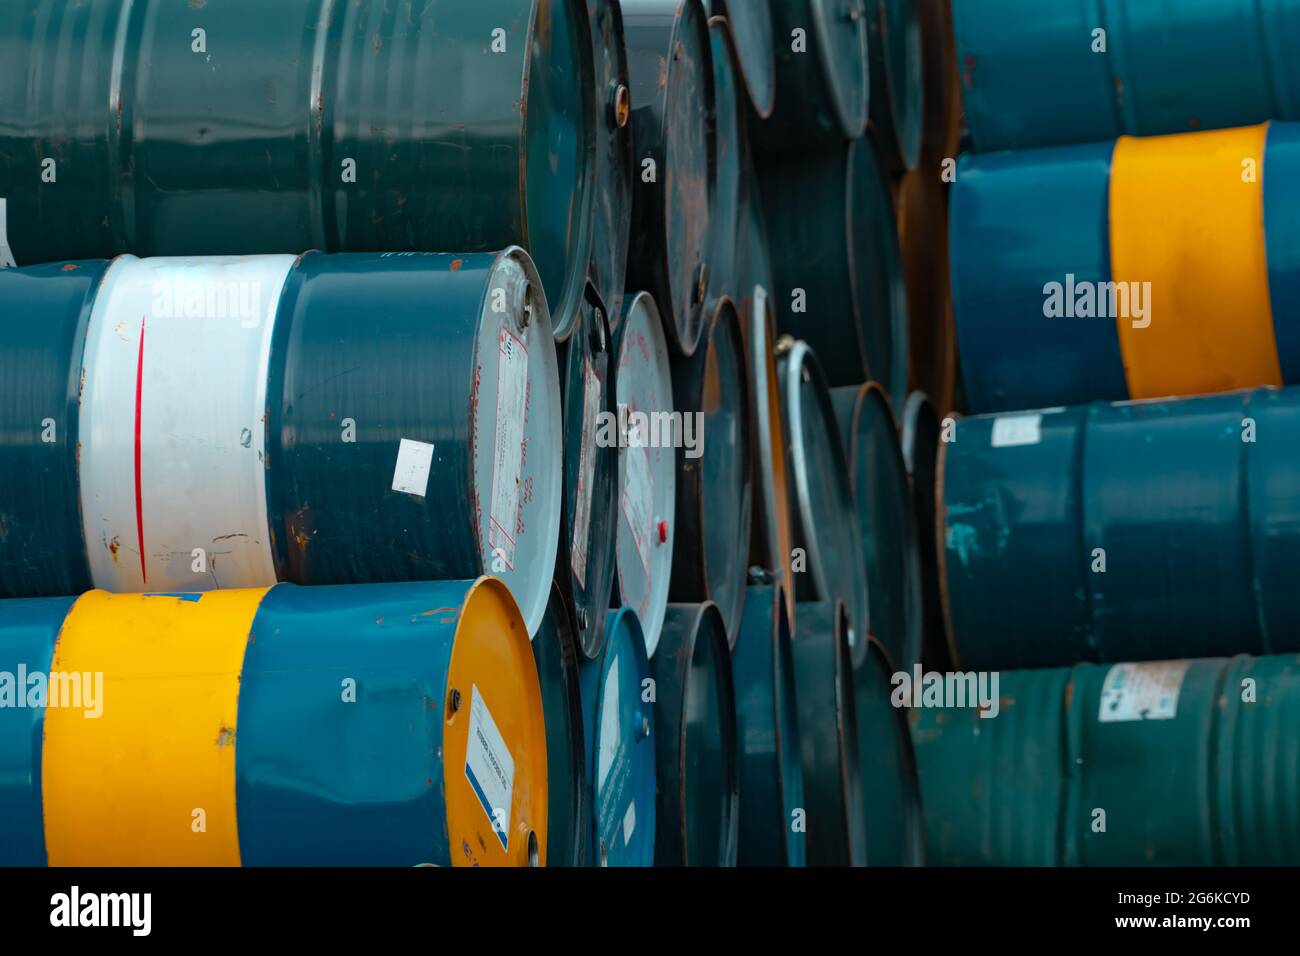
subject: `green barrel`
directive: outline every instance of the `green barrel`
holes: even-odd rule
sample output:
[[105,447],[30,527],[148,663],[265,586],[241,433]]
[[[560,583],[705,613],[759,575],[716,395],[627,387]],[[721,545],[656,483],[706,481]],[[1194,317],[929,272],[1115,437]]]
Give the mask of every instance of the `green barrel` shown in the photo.
[[805,808],[801,744],[790,621],[781,584],[750,586],[746,591],[741,637],[731,655],[735,688],[740,803],[738,863],[742,866],[804,866],[806,861],[806,831],[794,826],[800,810]]
[[812,866],[860,866],[866,863],[866,832],[860,760],[854,674],[848,638],[848,619],[842,602],[799,602],[797,613],[798,627],[792,643],[806,813],[804,817],[807,863]]
[[799,601],[843,602],[847,618],[846,635],[855,663],[865,655],[871,614],[861,538],[847,461],[831,397],[816,357],[804,342],[781,347],[777,369],[781,392],[782,420],[786,442],[794,550],[792,562]]
[[585,759],[585,737],[579,679],[579,650],[573,623],[558,583],[553,586],[545,617],[532,643],[539,678],[545,724],[548,777],[548,866],[578,867],[586,865],[587,844],[589,784]]
[[974,708],[920,708],[912,713],[912,732],[925,800],[926,845],[931,863],[954,865],[1235,866],[1300,864],[1300,748],[1293,729],[1300,723],[1300,656],[1241,657],[1111,665],[1081,664],[1069,669],[1005,672],[1000,675],[1000,708],[995,718],[981,718]]
[[910,170],[916,166],[920,157],[925,116],[922,35],[918,3],[926,0],[868,0],[868,27],[870,75],[870,121],[889,165],[893,170]]
[[[734,38],[738,64],[747,99],[746,109],[751,108],[760,117],[769,117],[775,105],[776,88],[774,34],[771,4],[768,0],[705,0],[705,6],[711,16],[726,17]],[[785,0],[774,0],[779,4]]]
[[1295,490],[1300,479],[1300,388],[1258,390],[1184,400],[1106,404],[968,418],[957,421],[953,441],[940,444],[941,578],[955,651],[961,665],[973,669],[1064,665],[1078,661],[1147,660],[1300,650],[1300,597],[1293,572],[1300,550],[1300,526],[1295,519]]
[[622,13],[618,0],[586,0],[594,44],[596,91],[596,117],[595,210],[591,271],[592,279],[614,327],[621,318],[630,239],[634,174],[632,146],[630,81]]
[[808,342],[817,352],[832,386],[858,385],[867,380],[880,381],[897,407],[903,405],[908,385],[908,319],[906,289],[892,197],[884,164],[871,136],[800,154],[768,154],[760,157],[759,171],[774,272],[772,288],[780,330]]
[[660,308],[667,337],[679,354],[692,355],[701,335],[712,248],[710,216],[716,178],[715,92],[708,18],[700,0],[621,0],[631,79],[635,175],[631,247],[629,251],[627,291],[650,291]]
[[731,660],[724,623],[714,604],[669,604],[657,652],[651,662],[655,693],[656,767],[657,791],[655,864],[662,866],[735,866],[737,858],[739,802],[735,700]]
[[771,5],[776,56],[777,98],[771,118],[757,131],[764,151],[803,150],[811,142],[837,142],[861,137],[868,121],[869,81],[867,19],[868,6],[876,0],[776,0]]
[[911,490],[895,417],[887,396],[876,382],[831,390],[831,395],[849,467],[870,598],[872,636],[880,642],[892,662],[907,671],[922,658],[921,584],[916,525],[912,509]]
[[615,576],[615,524],[617,517],[618,448],[614,442],[601,441],[601,422],[613,422],[616,412],[612,342],[605,310],[594,287],[590,285],[573,331],[560,350],[559,367],[563,370],[564,464],[563,514],[555,572],[572,617],[580,650],[588,659],[597,656],[604,639],[604,628]]
[[108,265],[105,261],[55,263],[18,270],[0,269],[4,353],[0,383],[0,449],[5,473],[0,485],[0,598],[58,596],[81,593],[91,587],[90,570],[85,556],[77,474],[80,446],[81,358],[94,297]]
[[951,656],[939,585],[936,540],[936,477],[942,425],[933,404],[925,393],[916,391],[909,395],[903,409],[900,426],[902,448],[911,490],[911,504],[917,531],[918,562],[921,580],[922,622],[922,660],[926,670],[946,671],[951,669]]
[[853,678],[858,739],[867,863],[872,866],[921,866],[925,860],[924,833],[918,774],[905,711],[891,702],[895,668],[882,645],[872,639],[866,659],[855,669]]
[[225,0],[211,3],[17,0],[0,9],[0,47],[11,52],[0,78],[0,196],[7,197],[9,241],[18,264],[132,253],[143,256],[359,251],[481,252],[519,245],[533,251],[562,340],[581,298],[592,250],[596,113],[591,30],[584,0],[276,0]]
[[748,565],[753,487],[751,401],[744,339],[734,304],[728,297],[719,301],[699,347],[691,358],[673,358],[672,367],[674,405],[682,417],[680,448],[677,453],[676,526],[669,598],[678,603],[712,601],[722,618],[730,646],[738,637]]

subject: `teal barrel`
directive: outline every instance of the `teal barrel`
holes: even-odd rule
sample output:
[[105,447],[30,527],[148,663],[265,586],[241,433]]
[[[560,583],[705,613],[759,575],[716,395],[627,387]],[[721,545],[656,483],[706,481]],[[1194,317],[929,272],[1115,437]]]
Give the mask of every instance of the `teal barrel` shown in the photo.
[[0,269],[0,303],[4,303],[0,331],[5,353],[0,358],[0,454],[4,476],[0,484],[0,598],[57,596],[80,593],[91,586],[81,525],[77,474],[80,446],[81,357],[95,294],[108,262],[59,262],[25,269]]
[[749,154],[747,104],[732,25],[726,18],[715,16],[709,22],[715,101],[714,125],[716,149],[715,185],[710,213],[711,245],[705,309],[707,313],[721,297],[728,296],[738,301],[746,291],[737,285],[737,240],[744,166]]
[[738,847],[738,791],[736,714],[732,664],[725,625],[715,605],[709,603],[668,605],[659,647],[651,663],[655,694],[656,767],[657,793],[655,862],[659,866],[736,866]]
[[753,487],[752,413],[744,339],[732,299],[719,299],[696,353],[688,359],[674,357],[672,365],[674,406],[683,415],[681,448],[677,452],[676,524],[669,600],[680,603],[712,601],[722,618],[730,646],[738,637],[748,565]]
[[586,0],[594,44],[596,124],[596,159],[594,172],[595,212],[592,246],[591,278],[614,326],[621,318],[631,226],[634,179],[632,144],[630,80],[622,14],[619,0]]
[[940,444],[943,426],[928,395],[914,390],[903,407],[900,426],[902,448],[911,490],[911,505],[917,532],[918,563],[921,582],[922,660],[926,670],[950,671],[950,653],[939,583],[936,541],[936,479]]
[[1300,718],[1300,659],[1295,656],[1241,657],[1110,665],[1080,664],[1070,669],[1002,672],[999,713],[984,719],[972,708],[919,708],[910,717],[925,804],[926,845],[931,863],[952,865],[1229,866],[1300,864],[1300,802],[1296,799],[1300,754],[1294,730]]
[[924,87],[921,21],[918,5],[928,0],[868,0],[867,12],[870,76],[870,122],[888,164],[892,170],[903,171],[915,168],[920,158],[925,115],[925,98],[929,91]]
[[734,38],[738,66],[745,94],[742,109],[747,111],[750,107],[757,116],[764,118],[772,113],[776,99],[775,51],[772,0],[705,0],[705,6],[711,17],[725,17]]
[[746,592],[740,639],[731,653],[735,688],[739,786],[738,832],[738,864],[742,866],[804,866],[807,858],[806,831],[795,829],[796,818],[805,805],[802,755],[791,631],[785,596],[780,583],[749,586]]
[[832,389],[831,396],[848,461],[870,599],[872,636],[879,641],[893,662],[906,671],[922,658],[922,595],[916,524],[912,510],[911,489],[896,421],[889,399],[877,383],[868,383],[861,386]]
[[771,117],[756,130],[764,151],[800,151],[811,143],[835,143],[860,137],[868,124],[870,83],[867,25],[868,6],[876,0],[777,0],[771,3],[775,48],[777,97]]
[[590,785],[587,865],[649,867],[655,862],[656,832],[656,705],[647,690],[652,679],[644,641],[635,611],[626,608],[608,613],[606,642],[598,658],[580,662],[579,673],[586,747],[586,775]]
[[832,386],[848,386],[874,379],[882,384],[896,405],[902,406],[908,385],[908,307],[898,232],[886,167],[872,136],[797,154],[768,154],[760,157],[759,171],[774,274],[771,288],[780,330],[808,342],[816,350]]
[[716,182],[715,88],[707,14],[700,0],[621,0],[631,77],[633,146],[636,163],[631,244],[628,262],[627,290],[651,292],[659,306],[668,340],[679,354],[692,355],[701,335],[713,240],[710,218]]
[[843,602],[847,619],[845,631],[854,662],[862,660],[871,626],[870,598],[863,558],[863,550],[848,465],[832,400],[816,357],[804,342],[779,349],[777,371],[781,392],[782,422],[786,441],[794,552],[792,561],[798,601]]
[[606,311],[591,283],[572,334],[560,348],[559,364],[563,372],[562,382],[564,427],[563,454],[564,458],[563,519],[555,562],[556,577],[572,616],[580,650],[587,658],[595,657],[604,638],[604,628],[614,580],[618,463],[618,446],[602,436],[616,416],[613,347]]
[[19,0],[0,11],[0,46],[12,52],[0,88],[0,195],[7,198],[9,241],[18,264],[131,253],[143,256],[386,251],[484,252],[518,244],[534,252],[561,339],[581,299],[592,251],[596,139],[592,42],[585,0],[450,0],[343,3],[339,0],[241,0],[195,5],[146,0],[125,6],[112,0],[67,5],[57,0]]
[[1300,603],[1292,570],[1300,550],[1300,531],[1294,519],[1295,489],[1300,478],[1294,450],[1300,442],[1300,389],[1265,389],[1177,401],[1106,404],[960,419],[951,442],[941,443],[939,531],[942,584],[957,663],[966,668],[1039,667],[1082,662],[1274,653],[1300,649]]
[[584,724],[579,679],[579,649],[574,627],[559,584],[553,587],[545,618],[531,643],[537,667],[545,725],[548,775],[548,867],[579,867],[586,866],[590,791],[586,765]]
[[842,602],[799,602],[797,613],[798,627],[792,643],[805,801],[806,859],[809,866],[862,866],[867,858],[864,794],[861,775],[854,672],[849,645],[847,616]]
[[1043,4],[1034,0],[952,0],[958,60],[961,65],[966,118],[975,150],[986,151],[1101,141],[1123,134],[1149,135],[1240,126],[1271,119],[1300,119],[1300,3],[1295,0],[1184,0],[1172,5],[1131,0],[1091,0],[1087,2]]
[[918,775],[906,714],[893,700],[895,668],[883,646],[872,639],[866,659],[855,669],[853,676],[867,863],[872,866],[919,866],[925,863],[924,831]]

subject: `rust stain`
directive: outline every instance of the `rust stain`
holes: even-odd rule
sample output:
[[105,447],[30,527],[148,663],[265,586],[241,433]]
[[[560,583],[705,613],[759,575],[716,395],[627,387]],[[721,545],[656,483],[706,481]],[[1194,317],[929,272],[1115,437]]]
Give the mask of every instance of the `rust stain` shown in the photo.
[[293,537],[295,542],[299,548],[305,550],[309,543],[309,537],[306,535],[299,529],[293,529]]
[[453,607],[443,607],[425,611],[420,615],[426,617],[440,614],[444,615],[449,613],[454,615],[458,609]]
[[667,85],[669,68],[667,58],[662,56],[659,59],[660,68],[659,72],[658,87],[661,91],[665,89]]
[[120,547],[120,538],[116,535],[108,544],[107,546],[112,558],[114,565],[118,564]]
[[61,268],[64,273],[75,271],[79,268],[75,263],[67,263]]
[[233,746],[235,741],[236,729],[223,726],[220,730],[216,741],[217,747]]
[[463,259],[458,258],[453,260],[450,266],[450,271],[455,272],[459,271],[463,264]]

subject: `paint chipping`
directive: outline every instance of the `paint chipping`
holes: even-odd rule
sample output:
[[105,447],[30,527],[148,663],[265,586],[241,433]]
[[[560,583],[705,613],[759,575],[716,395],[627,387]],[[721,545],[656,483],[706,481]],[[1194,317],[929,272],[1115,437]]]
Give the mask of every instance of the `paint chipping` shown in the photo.
[[234,746],[236,733],[234,728],[229,728],[223,726],[218,734],[216,742],[218,747]]

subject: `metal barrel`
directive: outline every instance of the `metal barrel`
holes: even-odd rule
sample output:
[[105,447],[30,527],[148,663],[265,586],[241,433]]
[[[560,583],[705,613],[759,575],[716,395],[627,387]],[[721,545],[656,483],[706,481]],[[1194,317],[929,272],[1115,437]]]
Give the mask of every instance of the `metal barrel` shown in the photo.
[[747,106],[737,57],[736,43],[729,20],[716,15],[709,22],[715,97],[714,125],[716,149],[715,185],[710,213],[711,248],[709,254],[705,314],[705,321],[720,298],[725,295],[738,300],[745,290],[738,286],[737,251],[742,183],[748,152]]
[[0,449],[4,478],[0,485],[0,598],[56,596],[81,593],[91,587],[90,570],[85,557],[78,501],[77,469],[82,437],[80,426],[81,371],[80,362],[95,294],[107,265],[101,261],[57,263],[20,270],[0,269],[0,300],[5,304],[5,318],[0,328]]
[[736,866],[738,847],[738,783],[735,693],[727,632],[716,606],[708,602],[701,604],[673,604],[668,607],[659,652],[651,662],[655,693],[656,766],[657,794],[655,864],[662,866]]
[[773,17],[770,0],[704,0],[705,8],[711,17],[717,16],[726,17],[734,39],[740,76],[743,83],[747,105],[742,105],[742,109],[752,109],[759,118],[769,117],[775,105],[777,91]]
[[1293,521],[1300,423],[1300,389],[1266,389],[1179,401],[1124,403],[961,419],[951,441],[940,444],[940,577],[956,655],[966,668],[1054,666],[1079,661],[1142,660],[1300,650],[1300,604],[1291,570],[1300,547],[1300,532]]
[[201,8],[150,0],[125,6],[113,0],[68,5],[52,0],[18,0],[0,14],[0,42],[18,57],[0,83],[0,184],[7,205],[9,243],[19,264],[130,253],[146,256],[275,253],[405,251],[486,252],[517,244],[533,252],[563,339],[580,300],[592,252],[596,110],[590,26],[584,0],[450,0],[344,3],[339,0],[231,0]]
[[907,171],[916,167],[920,159],[925,113],[924,101],[927,91],[924,85],[921,21],[917,0],[868,0],[866,14],[868,31],[870,80],[870,122],[887,164],[893,170]]
[[920,570],[922,606],[922,661],[926,670],[946,671],[951,669],[951,655],[939,585],[938,558],[936,543],[936,482],[942,425],[928,396],[919,391],[911,393],[903,409],[901,423],[901,444],[911,488],[912,508],[917,530],[918,563]]
[[920,708],[912,714],[913,735],[925,799],[926,842],[931,862],[943,864],[1146,866],[1222,866],[1297,865],[1300,861],[1300,814],[1294,794],[1300,762],[1293,731],[1300,717],[1300,657],[1282,656],[1184,660],[1104,666],[1081,664],[1069,669],[1005,672],[1000,675],[1000,709],[995,719],[981,719],[978,708]]
[[742,866],[804,866],[806,862],[805,830],[794,826],[801,810],[806,815],[801,743],[790,620],[783,586],[779,583],[747,588],[741,627],[742,635],[731,654],[735,688],[739,786],[738,825],[738,863]]
[[1147,138],[1124,137],[1114,143],[962,158],[950,203],[952,286],[964,383],[971,412],[988,412],[1105,400],[1152,398],[1300,382],[1300,228],[1293,213],[1300,190],[1300,125],[1276,123],[1265,126]]
[[963,65],[965,111],[974,147],[981,151],[1100,141],[1123,134],[1150,135],[1238,126],[1270,119],[1300,119],[1300,1],[1282,0],[1262,4],[1246,0],[1189,0],[1168,8],[1122,0],[1100,0],[1096,3],[1043,5],[1032,0],[953,0],[958,61]]
[[795,582],[792,564],[793,537],[786,433],[782,419],[780,386],[776,360],[775,316],[766,291],[757,287],[751,312],[742,318],[742,327],[745,331],[751,406],[753,410],[754,486],[749,558],[751,565],[772,573],[782,593],[790,626],[794,627],[795,601]]
[[962,128],[962,85],[954,38],[952,0],[917,0],[918,16],[921,24],[924,114],[921,156],[932,164],[957,155]]
[[594,43],[596,123],[595,214],[592,247],[592,280],[606,308],[612,328],[621,318],[631,232],[634,174],[631,117],[632,108],[628,59],[620,0],[586,0]]
[[580,653],[574,626],[561,588],[556,584],[552,589],[546,615],[532,643],[538,675],[545,722],[548,777],[548,866],[581,867],[587,864],[591,789],[587,774],[586,746],[579,676]]
[[846,610],[842,602],[799,602],[798,625],[792,643],[805,801],[806,859],[810,866],[860,866],[866,863],[866,833],[858,735],[855,688]]
[[948,261],[949,238],[947,189],[936,166],[919,168],[903,176],[899,183],[896,202],[900,248],[909,317],[908,344],[911,385],[926,393],[944,413],[954,408],[958,361]]
[[715,88],[707,14],[700,0],[621,0],[631,77],[635,173],[631,246],[628,259],[627,289],[652,292],[662,314],[665,331],[676,352],[692,355],[701,335],[712,248],[711,211],[716,184]]
[[[64,488],[76,486],[83,543],[61,553],[71,573],[87,563],[93,585],[110,591],[191,591],[268,585],[280,580],[314,584],[460,579],[494,572],[512,589],[533,631],[545,612],[560,517],[560,408],[553,336],[537,273],[522,249],[491,254],[320,255],[145,259],[121,256],[103,270],[85,326],[83,350],[46,359],[69,362],[64,378],[79,384],[76,409],[50,413],[75,416],[77,443]],[[46,301],[84,293],[79,270],[53,272],[36,267],[0,273],[0,287],[42,284]],[[0,539],[3,579],[15,582],[30,560],[19,538]],[[0,445],[0,464],[7,475],[22,463],[24,442]],[[0,342],[25,333],[11,322],[0,330]],[[2,359],[11,366],[22,354],[8,348]]]
[[564,372],[564,517],[555,568],[575,626],[580,651],[588,658],[595,657],[604,638],[604,627],[615,575],[615,525],[617,518],[618,446],[615,427],[617,412],[614,381],[615,363],[606,312],[591,284],[574,331],[561,348],[560,365]]
[[862,558],[863,550],[848,465],[829,390],[816,357],[806,343],[798,342],[781,349],[778,358],[783,423],[788,451],[794,553],[792,561],[799,601],[843,602],[847,618],[846,635],[855,664],[864,657],[871,625],[868,587]]
[[646,292],[628,298],[615,342],[617,361],[615,384],[619,416],[618,513],[616,533],[616,564],[617,586],[613,603],[634,609],[645,640],[647,656],[653,656],[658,643],[669,595],[676,533],[676,450],[654,440],[663,430],[652,428],[654,422],[670,421],[674,406],[669,353],[655,300]]
[[879,641],[891,661],[906,670],[922,659],[921,583],[917,533],[908,475],[892,406],[880,386],[870,382],[862,386],[831,389],[831,397],[848,464],[869,595],[871,635]]
[[49,599],[0,605],[6,669],[46,678],[27,680],[27,708],[0,708],[5,767],[0,803],[18,810],[4,825],[29,831],[0,845],[5,863],[65,865],[545,865],[547,853],[547,763],[540,691],[524,622],[507,589],[497,580],[300,589],[293,586],[174,595],[114,595],[94,590],[71,602]]
[[720,300],[694,357],[672,361],[674,403],[681,416],[681,441],[676,473],[676,525],[669,596],[676,603],[712,601],[721,615],[730,646],[737,640],[747,577],[753,484],[751,405],[745,344],[735,306],[729,297]]
[[872,639],[866,659],[855,669],[853,679],[861,777],[867,864],[873,866],[922,866],[925,861],[925,838],[918,775],[906,713],[893,702],[895,667],[883,646]]
[[643,636],[634,610],[609,611],[606,643],[597,659],[580,661],[579,671],[585,729],[587,777],[591,786],[587,865],[647,867],[654,864],[656,840],[656,708],[647,691],[653,684]]
[[869,42],[867,34],[867,13],[869,0],[777,0],[771,4],[775,50],[777,96],[771,117],[754,131],[765,151],[803,150],[811,143],[832,143],[859,138],[867,127],[869,111]]
[[755,299],[761,289],[765,298],[770,299],[770,293],[773,288],[773,270],[756,166],[752,150],[746,142],[742,150],[741,173],[734,254],[731,258],[735,276],[730,281],[743,323],[753,310]]
[[904,402],[908,381],[908,322],[906,289],[892,195],[879,152],[870,136],[849,143],[798,154],[771,154],[761,157],[760,175],[774,276],[772,286],[780,330],[808,342],[818,352],[831,385],[857,385],[868,380],[880,381],[897,404]]

